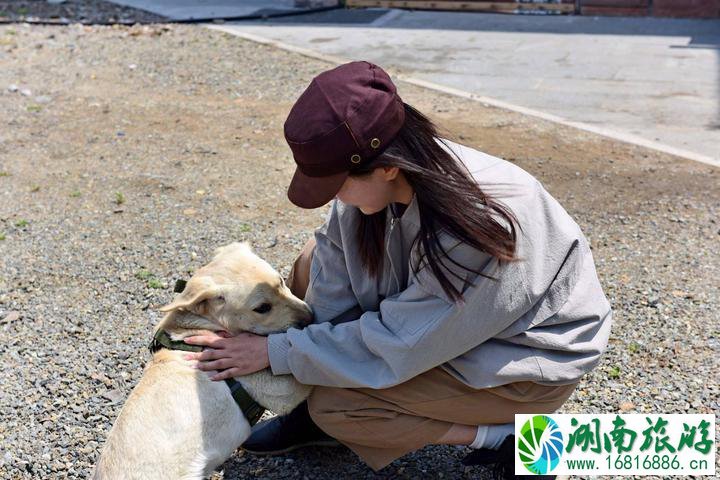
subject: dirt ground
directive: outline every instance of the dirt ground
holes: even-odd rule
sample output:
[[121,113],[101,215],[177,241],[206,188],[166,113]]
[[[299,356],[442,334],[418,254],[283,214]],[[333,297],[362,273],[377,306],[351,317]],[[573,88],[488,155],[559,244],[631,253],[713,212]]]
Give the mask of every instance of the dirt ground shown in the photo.
[[[0,349],[4,364],[0,378],[0,478],[86,478],[125,397],[142,374],[150,333],[159,316],[156,308],[172,298],[172,283],[206,261],[216,246],[243,239],[285,275],[304,242],[322,222],[325,209],[302,210],[288,202],[285,191],[295,167],[281,127],[293,103],[315,75],[334,66],[199,27],[159,25],[140,27],[50,27],[0,26]],[[719,413],[720,285],[720,170],[397,81],[401,98],[435,119],[447,137],[512,162],[532,173],[578,222],[590,242],[602,285],[616,312],[609,347],[599,366],[586,377],[561,412],[602,413],[624,412]],[[485,478],[484,470],[459,467],[464,448],[431,446],[407,456],[375,475],[349,451],[302,450],[279,458],[254,458],[239,451],[215,478]]]
[[121,23],[125,24],[163,22],[166,18],[146,11],[122,6],[101,0],[67,0],[50,2],[46,0],[0,0],[0,21],[25,22],[70,23],[82,23],[86,24],[97,23]]

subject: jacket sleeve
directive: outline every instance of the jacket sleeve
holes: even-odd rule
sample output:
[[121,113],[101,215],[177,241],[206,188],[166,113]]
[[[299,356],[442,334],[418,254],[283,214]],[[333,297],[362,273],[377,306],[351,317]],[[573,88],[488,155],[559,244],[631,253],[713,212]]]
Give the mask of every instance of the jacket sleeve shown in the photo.
[[[379,389],[396,385],[462,354],[502,331],[529,310],[534,302],[525,287],[525,268],[522,262],[504,264],[491,273],[497,280],[488,279],[469,271],[465,283],[453,281],[464,293],[465,303],[453,303],[443,294],[434,277],[424,273],[414,276],[406,289],[380,302],[379,311],[366,311],[355,320],[335,325],[328,322],[312,324],[301,330],[292,328],[284,333],[270,335],[268,343],[271,367],[274,374],[292,373],[300,383],[348,388],[365,387]],[[450,253],[450,257],[477,270],[497,264],[495,259],[464,244],[458,244]]]
[[311,308],[314,318],[313,323],[322,323],[327,322],[338,323],[347,317],[347,314],[353,312],[358,305],[357,297],[353,291],[343,252],[341,246],[338,219],[340,205],[335,200],[330,209],[326,222],[315,231],[314,235],[316,243],[311,260],[309,283],[304,300]]

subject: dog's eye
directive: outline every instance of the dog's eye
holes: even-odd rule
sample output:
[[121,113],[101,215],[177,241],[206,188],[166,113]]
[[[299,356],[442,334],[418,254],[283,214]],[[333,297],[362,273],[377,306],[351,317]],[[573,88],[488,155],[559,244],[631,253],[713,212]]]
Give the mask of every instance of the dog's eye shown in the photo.
[[225,304],[225,300],[224,296],[217,296],[206,300],[206,303],[211,304],[216,307],[219,307]]
[[272,307],[272,305],[268,303],[264,303],[258,307],[254,309],[254,311],[261,314],[266,313],[270,311]]

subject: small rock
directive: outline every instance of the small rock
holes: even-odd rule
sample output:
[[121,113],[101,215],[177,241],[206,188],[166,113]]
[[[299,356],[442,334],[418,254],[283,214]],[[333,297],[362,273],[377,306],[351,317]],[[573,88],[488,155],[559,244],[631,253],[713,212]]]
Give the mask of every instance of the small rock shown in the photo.
[[29,97],[32,96],[32,91],[28,89],[23,89],[21,90],[20,91],[21,95]]
[[8,324],[19,319],[21,317],[20,316],[19,312],[15,311],[10,311],[2,320],[0,323],[3,324]]
[[103,397],[109,400],[114,404],[119,402],[124,399],[124,395],[122,391],[115,389],[111,390],[109,390],[102,394]]
[[276,246],[278,241],[277,238],[278,237],[273,237],[271,241],[267,244],[266,244],[265,248],[272,248]]
[[7,90],[10,92],[14,93],[18,91],[19,89],[18,85],[12,84],[8,86]]

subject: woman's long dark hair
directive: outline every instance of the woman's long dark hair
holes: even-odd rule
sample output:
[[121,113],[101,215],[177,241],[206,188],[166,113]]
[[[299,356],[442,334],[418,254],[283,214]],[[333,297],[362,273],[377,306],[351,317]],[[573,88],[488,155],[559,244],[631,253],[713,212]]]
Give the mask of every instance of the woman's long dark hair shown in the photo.
[[[415,192],[420,218],[420,231],[413,241],[412,249],[419,240],[423,248],[417,265],[411,267],[416,275],[424,258],[447,295],[454,301],[462,300],[462,294],[450,281],[440,268],[444,258],[461,267],[487,278],[493,278],[460,264],[448,256],[440,243],[438,234],[443,230],[460,240],[496,258],[498,262],[515,260],[516,226],[521,227],[512,212],[480,188],[460,159],[452,156],[437,143],[438,128],[431,120],[410,105],[404,103],[405,121],[398,134],[382,153],[366,165],[352,169],[350,175],[354,177],[362,177],[369,174],[376,168],[384,166],[398,166]],[[377,277],[383,265],[385,254],[384,240],[386,212],[382,211],[368,215],[361,214],[357,232],[362,261],[371,277]],[[508,222],[510,230],[506,230],[492,215],[496,214]],[[465,280],[449,269],[447,270],[457,278]]]

